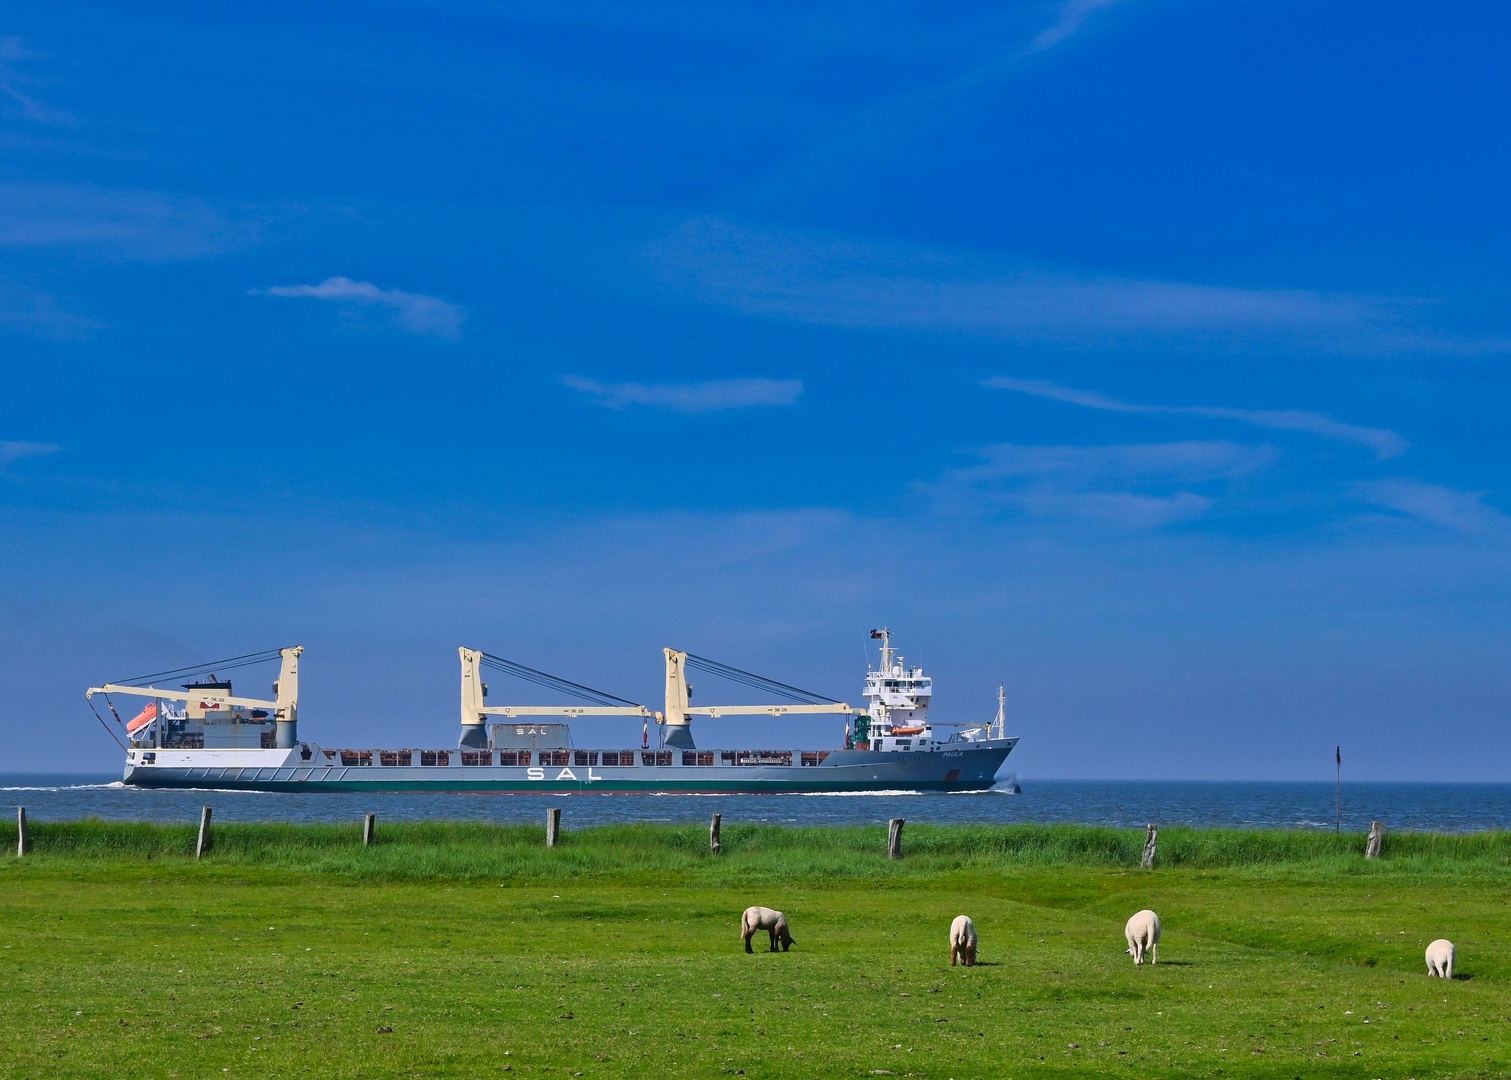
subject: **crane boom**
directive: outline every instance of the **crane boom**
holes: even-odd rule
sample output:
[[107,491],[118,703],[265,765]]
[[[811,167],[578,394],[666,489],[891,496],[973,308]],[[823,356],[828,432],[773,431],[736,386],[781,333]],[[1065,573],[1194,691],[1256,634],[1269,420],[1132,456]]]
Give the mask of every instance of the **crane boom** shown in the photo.
[[[488,746],[485,728],[486,718],[491,715],[509,718],[541,716],[633,716],[660,721],[660,717],[643,706],[632,704],[621,706],[595,705],[541,706],[490,706],[486,704],[487,687],[481,677],[480,664],[487,655],[480,650],[459,647],[462,674],[461,685],[461,732],[459,747],[484,747]],[[555,680],[565,686],[576,686],[561,680]],[[502,662],[493,657],[495,666]],[[597,694],[584,686],[580,689]]]
[[689,716],[696,715],[714,717],[740,715],[767,715],[778,716],[789,713],[814,714],[853,714],[858,711],[844,702],[804,703],[774,706],[707,706],[691,707],[690,702],[690,688],[686,676],[689,653],[665,647],[663,651],[666,661],[665,743],[670,747],[693,748]]
[[[87,688],[86,699],[96,694],[122,694],[196,703],[192,708],[205,711],[220,711],[227,708],[267,709],[275,715],[275,747],[292,748],[298,743],[297,726],[299,686],[298,677],[298,662],[304,646],[283,647],[276,652],[281,661],[279,679],[273,684],[276,697],[274,701],[237,697],[206,688],[169,689],[108,683],[102,686]],[[273,658],[272,654],[253,656],[251,663]]]

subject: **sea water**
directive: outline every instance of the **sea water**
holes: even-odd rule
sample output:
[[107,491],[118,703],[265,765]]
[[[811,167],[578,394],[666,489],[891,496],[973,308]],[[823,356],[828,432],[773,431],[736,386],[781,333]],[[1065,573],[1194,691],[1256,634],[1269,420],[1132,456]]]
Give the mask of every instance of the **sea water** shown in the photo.
[[375,793],[283,793],[127,788],[113,777],[66,774],[0,774],[0,803],[25,806],[31,820],[88,819],[197,822],[201,805],[212,805],[217,821],[352,822],[373,811],[383,820],[441,820],[540,823],[547,805],[561,807],[566,829],[621,822],[704,822],[717,811],[726,823],[750,822],[792,825],[877,824],[899,816],[911,822],[987,824],[1077,822],[1127,827],[1183,825],[1279,829],[1367,829],[1371,820],[1382,820],[1389,829],[1455,832],[1511,828],[1511,784],[1415,783],[1344,783],[1340,815],[1333,783],[1021,780],[1018,794],[1007,783],[983,792],[741,795],[570,794],[566,795]]

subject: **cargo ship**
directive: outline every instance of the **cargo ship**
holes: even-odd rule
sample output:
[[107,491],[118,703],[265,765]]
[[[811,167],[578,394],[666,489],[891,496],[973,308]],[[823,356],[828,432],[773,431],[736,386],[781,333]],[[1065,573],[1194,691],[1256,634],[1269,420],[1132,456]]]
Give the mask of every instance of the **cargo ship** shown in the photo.
[[[999,687],[997,715],[989,722],[937,724],[929,719],[933,680],[891,648],[891,630],[879,629],[880,665],[867,671],[861,708],[682,651],[665,648],[666,694],[663,712],[476,649],[461,647],[461,731],[456,748],[331,747],[301,738],[298,714],[299,645],[90,688],[85,697],[102,696],[125,736],[124,783],[131,786],[297,792],[336,791],[516,793],[850,793],[884,791],[967,791],[988,789],[1019,739],[1005,735],[1005,699]],[[704,748],[696,744],[692,717],[785,716],[791,713],[844,716],[844,744],[831,749]],[[693,706],[688,670],[715,675],[786,700],[776,705]],[[484,669],[520,678],[576,699],[579,704],[557,706],[489,705]],[[578,748],[571,737],[571,720],[584,715],[639,719],[641,730],[627,745]],[[281,665],[271,701],[237,696],[225,672],[275,660]],[[116,695],[151,699],[140,712],[125,721],[115,707]]]

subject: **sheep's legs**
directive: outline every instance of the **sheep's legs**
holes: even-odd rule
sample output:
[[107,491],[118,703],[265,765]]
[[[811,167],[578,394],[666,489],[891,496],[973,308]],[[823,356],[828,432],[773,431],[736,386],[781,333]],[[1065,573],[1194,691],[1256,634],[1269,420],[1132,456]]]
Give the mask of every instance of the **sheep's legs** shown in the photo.
[[1150,946],[1151,962],[1152,964],[1157,965],[1157,953],[1158,943],[1156,942]]
[[957,947],[952,944],[950,952],[950,962],[951,966],[956,966],[957,960]]
[[752,933],[743,934],[744,950],[747,954],[753,953],[751,942]]

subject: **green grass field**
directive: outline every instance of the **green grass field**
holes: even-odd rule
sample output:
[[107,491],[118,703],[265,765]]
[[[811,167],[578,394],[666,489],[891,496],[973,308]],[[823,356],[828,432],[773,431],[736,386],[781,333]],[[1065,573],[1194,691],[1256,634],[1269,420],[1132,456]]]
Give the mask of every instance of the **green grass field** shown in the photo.
[[[725,827],[725,855],[709,857],[702,828],[616,827],[569,834],[560,849],[544,851],[541,829],[436,824],[380,827],[380,845],[364,851],[353,827],[221,826],[211,856],[194,862],[192,828],[76,823],[34,827],[32,855],[0,862],[0,1077],[457,1076],[1031,1077],[1069,1075],[1419,1078],[1508,1076],[1511,1066],[1511,835],[1390,836],[1383,859],[1365,862],[1361,835],[1165,830],[1155,871],[1136,869],[1143,834],[1082,827],[908,828],[900,864],[881,858],[884,830]],[[790,953],[745,955],[736,934],[740,909],[755,902],[787,911],[797,943]],[[1123,952],[1122,923],[1146,905],[1163,917],[1161,964],[1136,968]],[[978,923],[982,963],[973,969],[948,967],[947,924],[962,911]],[[1438,935],[1458,943],[1461,979],[1427,979],[1421,952]]]

